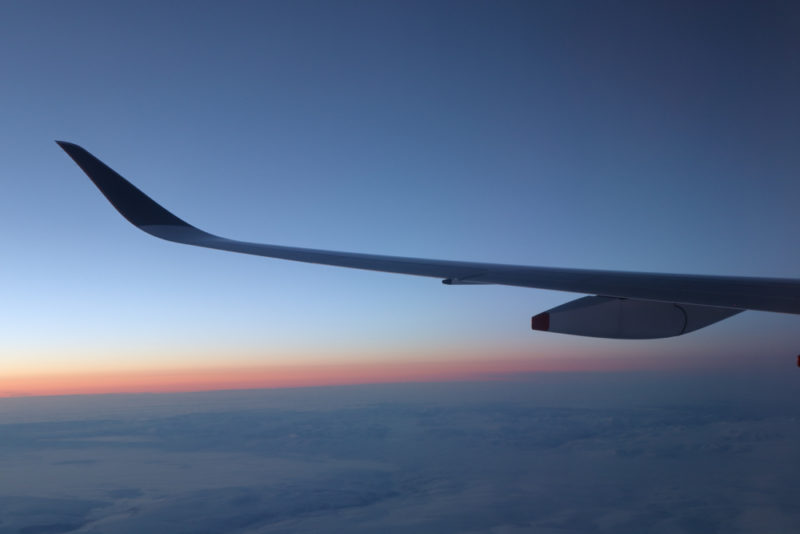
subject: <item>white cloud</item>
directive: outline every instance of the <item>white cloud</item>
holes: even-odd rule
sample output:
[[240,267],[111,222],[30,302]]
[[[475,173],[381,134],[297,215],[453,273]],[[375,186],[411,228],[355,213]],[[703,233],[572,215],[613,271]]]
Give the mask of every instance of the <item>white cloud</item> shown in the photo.
[[3,414],[15,421],[0,425],[0,533],[236,532],[251,534],[290,532],[463,532],[503,534],[522,532],[747,532],[769,524],[774,531],[800,530],[797,442],[800,437],[796,408],[768,402],[719,402],[719,386],[707,402],[696,394],[689,403],[681,394],[687,381],[674,377],[651,377],[650,389],[640,375],[594,377],[554,376],[531,383],[393,385],[296,390],[59,399],[60,413],[46,417],[42,398],[29,400],[39,408],[38,422],[23,422],[5,407]]

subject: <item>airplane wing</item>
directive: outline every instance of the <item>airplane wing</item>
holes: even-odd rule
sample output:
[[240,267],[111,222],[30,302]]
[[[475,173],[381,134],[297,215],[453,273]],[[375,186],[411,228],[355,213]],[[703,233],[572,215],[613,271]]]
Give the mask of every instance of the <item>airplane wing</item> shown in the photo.
[[534,316],[531,323],[533,329],[588,336],[610,338],[645,339],[676,336],[707,326],[745,310],[756,310],[800,314],[800,279],[667,274],[527,266],[405,257],[333,251],[247,242],[220,237],[194,227],[168,211],[83,148],[73,143],[57,141],[60,147],[73,159],[117,210],[133,225],[154,236],[178,243],[281,259],[368,270],[438,278],[448,285],[495,284],[581,293],[588,295]]

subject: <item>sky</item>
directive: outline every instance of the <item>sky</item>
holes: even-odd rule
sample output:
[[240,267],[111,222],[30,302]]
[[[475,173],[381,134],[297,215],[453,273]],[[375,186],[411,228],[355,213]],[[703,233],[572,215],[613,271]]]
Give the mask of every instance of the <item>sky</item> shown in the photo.
[[54,142],[55,138],[81,144],[183,219],[211,233],[244,240],[349,251],[517,264],[701,274],[797,277],[800,269],[796,211],[800,172],[800,8],[790,2],[96,2],[4,2],[0,18],[2,235],[0,331],[0,396],[195,390],[379,382],[491,379],[539,371],[692,371],[791,372],[799,346],[796,316],[748,312],[684,337],[644,342],[587,339],[530,331],[530,316],[573,299],[577,295],[506,287],[446,287],[436,280],[292,263],[181,246],[153,239],[120,217]]

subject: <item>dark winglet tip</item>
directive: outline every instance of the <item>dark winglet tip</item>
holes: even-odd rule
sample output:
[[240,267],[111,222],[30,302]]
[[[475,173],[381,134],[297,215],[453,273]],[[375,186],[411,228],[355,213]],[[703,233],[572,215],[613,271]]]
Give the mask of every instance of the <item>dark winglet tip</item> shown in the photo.
[[550,315],[547,311],[539,314],[532,317],[531,322],[531,326],[533,330],[549,331],[550,327]]
[[55,140],[56,144],[69,155],[74,158],[73,154],[77,151],[85,151],[85,149],[74,143],[66,141],[59,140]]
[[193,227],[161,206],[85,149],[76,144],[64,141],[55,141],[84,172],[116,209],[130,222],[138,227],[160,225]]

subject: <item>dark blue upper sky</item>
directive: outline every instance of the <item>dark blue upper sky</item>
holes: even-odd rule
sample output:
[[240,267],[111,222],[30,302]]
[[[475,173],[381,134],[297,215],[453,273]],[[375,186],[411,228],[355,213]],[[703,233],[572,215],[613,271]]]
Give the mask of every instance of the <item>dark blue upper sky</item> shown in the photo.
[[529,316],[570,299],[571,295],[510,288],[446,288],[433,281],[293,264],[174,246],[136,232],[111,209],[52,141],[59,138],[82,144],[181,217],[217,234],[258,241],[368,252],[555,266],[800,277],[796,208],[800,189],[800,10],[794,2],[80,2],[8,3],[0,17],[2,128],[3,309],[0,313],[0,352],[11,354],[17,369],[41,370],[74,363],[77,354],[91,367],[112,350],[133,352],[141,365],[155,364],[211,347],[210,360],[231,347],[256,352],[255,362],[293,352],[330,360],[356,352],[364,358],[390,349],[422,356],[457,352],[464,348],[558,354],[623,353],[681,355],[712,352],[783,356],[797,352],[796,318],[750,312],[688,337],[651,344],[606,342],[530,333]]

